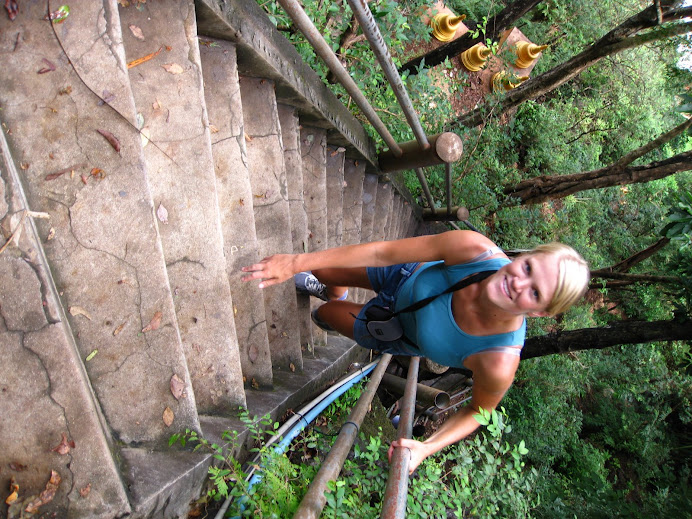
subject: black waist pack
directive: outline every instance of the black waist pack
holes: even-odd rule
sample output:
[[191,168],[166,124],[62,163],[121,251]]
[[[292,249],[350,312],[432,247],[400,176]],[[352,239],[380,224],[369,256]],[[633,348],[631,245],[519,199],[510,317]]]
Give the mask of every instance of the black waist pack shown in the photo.
[[415,347],[417,347],[412,341],[405,336],[401,324],[397,318],[398,315],[419,310],[440,296],[463,288],[474,283],[480,282],[497,271],[489,270],[476,273],[458,282],[439,294],[427,297],[400,310],[395,312],[388,308],[377,305],[373,305],[365,311],[365,319],[359,319],[365,322],[366,328],[372,337],[380,341],[389,342],[401,340]]

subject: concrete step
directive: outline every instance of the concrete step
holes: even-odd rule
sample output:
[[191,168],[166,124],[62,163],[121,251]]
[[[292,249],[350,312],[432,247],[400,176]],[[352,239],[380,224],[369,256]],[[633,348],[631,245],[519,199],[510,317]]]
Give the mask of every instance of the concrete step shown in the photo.
[[343,212],[343,232],[342,245],[351,245],[361,243],[362,235],[363,202],[365,174],[365,165],[362,160],[358,165],[356,160],[346,159],[344,167]]
[[[309,238],[308,221],[305,206],[303,186],[303,172],[300,141],[300,124],[294,108],[287,105],[279,105],[279,119],[281,127],[286,174],[291,226],[291,236],[293,244],[293,253],[297,254],[307,252]],[[307,354],[311,355],[314,351],[314,341],[312,335],[312,323],[310,317],[310,296],[303,294],[296,294],[298,312],[296,317],[299,324],[301,347],[303,355]]]
[[[8,490],[11,478],[19,485],[19,497],[16,506],[30,502],[29,496],[41,494],[54,470],[62,480],[52,503],[41,507],[41,512],[61,517],[83,517],[110,518],[127,514],[131,508],[111,453],[113,442],[95,398],[64,312],[32,217],[24,215],[28,205],[20,184],[20,176],[2,131],[0,138],[0,244],[5,249],[0,257],[0,345],[5,359],[0,365],[0,433],[3,445],[0,455],[0,486]],[[16,238],[9,245],[3,235],[9,238],[13,233]],[[81,497],[80,489],[89,489],[88,495]],[[64,451],[54,449],[63,443],[65,437]]]
[[[303,173],[303,186],[305,206],[308,222],[309,235],[308,244],[308,252],[318,251],[326,249],[328,245],[327,183],[326,164],[326,130],[307,126],[301,126],[300,139]],[[315,347],[326,345],[326,332],[313,325],[312,330],[312,335]],[[321,305],[322,301],[312,298],[311,305],[313,309]]]
[[211,147],[193,5],[192,0],[177,0],[169,2],[120,7],[121,25],[139,27],[145,40],[138,39],[132,30],[123,31],[123,40],[128,61],[140,58],[165,46],[155,58],[128,70],[138,113],[151,140],[143,149],[151,191],[159,220],[158,226],[182,341],[199,412],[224,411],[244,404],[240,359],[237,345],[230,288],[227,277]]
[[262,292],[255,283],[241,282],[241,268],[258,262],[262,259],[255,230],[252,191],[247,163],[243,117],[234,44],[220,40],[201,39],[200,51],[204,78],[205,97],[211,130],[211,141],[221,222],[227,276],[229,280],[233,303],[233,313],[243,378],[247,387],[272,388],[272,366]]
[[377,186],[376,208],[373,223],[373,233],[370,241],[382,241],[387,239],[387,226],[391,212],[393,192],[392,187],[390,183],[384,183],[380,182]]
[[[361,217],[361,238],[360,243],[367,243],[373,241],[373,231],[375,214],[377,206],[377,188],[379,181],[377,175],[366,173],[363,180],[362,206]],[[370,292],[363,289],[358,289],[355,300],[356,302],[363,303],[367,301],[370,297]]]
[[[126,444],[137,442],[163,442],[176,430],[199,427],[194,396],[183,352],[154,214],[150,188],[144,169],[140,135],[134,126],[135,110],[128,79],[115,0],[105,6],[84,0],[72,3],[72,14],[55,32],[46,30],[45,5],[27,4],[10,29],[7,18],[0,17],[3,38],[16,38],[3,48],[12,48],[21,33],[15,52],[1,54],[3,73],[0,84],[3,123],[14,158],[23,165],[22,178],[30,209],[49,213],[51,220],[42,220],[37,226],[81,359],[90,358],[85,367],[102,411],[115,439]],[[39,54],[56,69],[37,76],[35,67],[27,67]],[[171,393],[170,383],[175,375],[182,383],[178,401]],[[174,421],[169,428],[161,417],[169,407]],[[112,133],[116,150],[97,130]]]
[[[240,82],[249,170],[252,187],[252,199],[257,237],[262,257],[294,251],[291,235],[290,213],[280,125],[273,83],[267,80],[241,77]],[[265,288],[263,293],[273,368],[291,372],[302,369],[302,358],[299,327],[295,318],[297,306],[294,286],[288,282]]]
[[344,148],[328,146],[326,156],[327,206],[327,248],[339,247],[342,245],[343,229],[344,173]]

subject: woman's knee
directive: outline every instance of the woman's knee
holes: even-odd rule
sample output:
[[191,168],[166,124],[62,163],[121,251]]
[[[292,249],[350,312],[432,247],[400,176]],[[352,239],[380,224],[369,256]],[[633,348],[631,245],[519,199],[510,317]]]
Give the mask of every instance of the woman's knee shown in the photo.
[[330,301],[319,307],[317,312],[320,319],[331,326],[335,330],[341,334],[352,339],[354,336],[353,328],[355,321],[355,316],[357,316],[363,305],[345,301]]

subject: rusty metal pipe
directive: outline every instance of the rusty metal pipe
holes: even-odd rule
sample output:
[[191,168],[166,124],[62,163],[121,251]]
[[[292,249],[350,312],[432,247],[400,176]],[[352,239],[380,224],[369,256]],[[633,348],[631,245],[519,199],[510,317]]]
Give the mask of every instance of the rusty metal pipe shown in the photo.
[[447,204],[447,214],[452,214],[452,167],[451,163],[446,163],[445,166],[446,190]]
[[387,150],[380,154],[378,158],[380,168],[384,173],[419,168],[442,164],[457,162],[463,153],[463,143],[461,137],[450,131],[428,137],[430,148],[423,148],[416,140],[399,143],[402,153],[400,157]]
[[391,354],[385,354],[371,375],[370,379],[356,405],[343,425],[339,434],[328,455],[311,484],[299,507],[294,514],[293,519],[315,519],[319,517],[326,502],[325,492],[328,482],[336,479],[342,468],[345,460],[357,436],[359,428],[372,402],[374,396],[392,356]]
[[426,180],[421,168],[415,168],[415,172],[420,184],[431,211],[435,214],[435,203]]
[[428,149],[430,145],[417,115],[396,67],[387,48],[376,22],[368,6],[367,0],[347,0],[360,26],[379,62],[381,67],[391,86],[417,141],[423,149]]
[[[416,390],[416,402],[426,407],[434,406],[440,409],[447,407],[450,403],[450,395],[443,391],[418,383]],[[400,377],[386,373],[382,380],[384,386],[396,392],[401,396],[404,392],[407,381]]]
[[375,111],[341,63],[331,48],[306,14],[297,0],[278,0],[282,7],[291,18],[302,33],[339,82],[343,86],[359,108],[395,156],[401,155],[401,151],[398,145]]
[[[381,519],[404,519],[406,511],[407,495],[409,477],[409,464],[411,454],[409,448],[395,448],[391,456],[389,476],[383,500]],[[398,439],[411,438],[415,404],[416,391],[420,357],[411,357],[407,381],[403,399],[400,420],[398,428]]]

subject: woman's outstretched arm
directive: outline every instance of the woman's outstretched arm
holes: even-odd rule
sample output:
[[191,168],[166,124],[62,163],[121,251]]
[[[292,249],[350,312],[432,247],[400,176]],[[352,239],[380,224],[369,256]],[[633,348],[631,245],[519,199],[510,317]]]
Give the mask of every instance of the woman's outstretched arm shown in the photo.
[[328,268],[375,267],[418,261],[419,262],[443,260],[450,265],[470,260],[495,244],[481,234],[471,231],[451,231],[441,234],[416,237],[393,241],[386,241],[352,245],[303,254],[277,254],[264,259],[258,263],[242,268],[243,272],[250,273],[243,277],[243,281],[261,280],[260,287],[262,288],[286,281],[298,272]]
[[389,451],[390,460],[394,448],[408,448],[411,452],[411,459],[408,473],[412,473],[425,458],[465,438],[480,426],[474,417],[480,408],[491,410],[497,406],[512,383],[519,359],[504,353],[488,353],[477,357],[476,362],[478,370],[474,369],[474,380],[471,404],[463,408],[446,420],[444,424],[426,440],[422,442],[411,439],[403,439],[392,442]]

